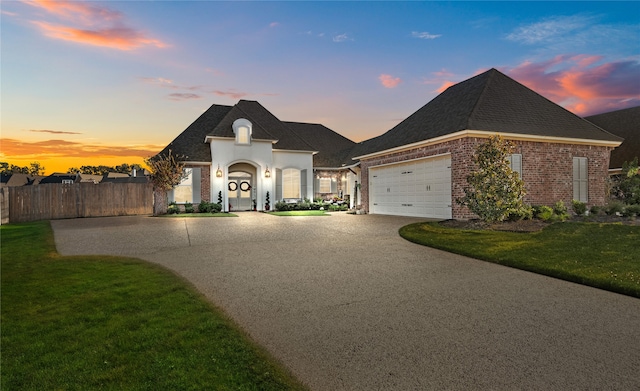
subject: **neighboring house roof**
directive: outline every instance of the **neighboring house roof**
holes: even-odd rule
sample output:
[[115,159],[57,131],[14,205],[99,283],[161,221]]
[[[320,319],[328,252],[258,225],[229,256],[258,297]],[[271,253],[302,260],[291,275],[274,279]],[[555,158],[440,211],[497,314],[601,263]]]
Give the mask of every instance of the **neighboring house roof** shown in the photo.
[[224,118],[208,135],[214,137],[225,137],[234,138],[235,136],[232,126],[233,122],[244,117],[252,123],[252,139],[257,140],[270,140],[277,141],[274,145],[274,149],[289,150],[314,151],[313,147],[306,142],[289,127],[256,101],[240,100],[228,113]]
[[147,176],[130,176],[126,175],[123,177],[118,176],[116,177],[106,177],[108,176],[103,177],[101,184],[102,183],[148,183],[149,181],[149,177]]
[[399,124],[381,136],[360,143],[351,154],[356,157],[443,136],[465,130],[473,130],[517,134],[608,141],[623,141],[618,137],[613,135],[561,107],[495,69],[490,70],[450,87]]
[[[350,152],[357,144],[323,125],[319,124],[314,124],[294,122],[283,122],[298,135],[302,138],[318,152],[313,158],[313,167],[338,168],[342,166],[347,157]],[[352,160],[349,164],[353,164]]]
[[70,174],[54,173],[44,178],[40,181],[40,184],[57,183],[62,183],[64,179],[65,180],[71,180],[75,182],[77,175],[75,174]]
[[625,161],[630,162],[636,157],[640,157],[640,106],[600,114],[586,117],[585,119],[606,130],[624,139],[623,143],[612,151],[611,155],[609,168],[614,169],[621,168]]
[[16,187],[28,185],[34,183],[34,177],[27,174],[17,173],[13,173],[11,174],[0,174],[0,182],[2,186],[11,187]]
[[102,181],[103,177],[102,175],[82,174],[78,174],[79,180],[79,182],[84,183],[99,183]]

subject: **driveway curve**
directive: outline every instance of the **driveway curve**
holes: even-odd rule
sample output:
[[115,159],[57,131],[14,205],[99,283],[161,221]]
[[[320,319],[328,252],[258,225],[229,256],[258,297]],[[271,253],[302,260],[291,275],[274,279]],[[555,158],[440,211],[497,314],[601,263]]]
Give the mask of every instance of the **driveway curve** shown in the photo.
[[399,227],[422,219],[388,216],[335,214],[325,217],[280,217],[248,211],[237,218],[157,218],[142,216],[62,220],[52,221],[57,249],[62,255],[99,254],[133,256],[165,266],[189,280],[313,390],[621,390],[640,389],[640,303],[637,299],[456,255],[407,242],[398,236]]

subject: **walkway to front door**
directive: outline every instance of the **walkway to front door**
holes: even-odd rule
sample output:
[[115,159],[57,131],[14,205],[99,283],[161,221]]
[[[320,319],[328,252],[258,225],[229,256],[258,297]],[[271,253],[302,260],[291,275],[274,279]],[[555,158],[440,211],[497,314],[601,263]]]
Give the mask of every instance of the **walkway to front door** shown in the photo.
[[252,195],[254,194],[253,185],[253,178],[251,174],[238,171],[229,173],[228,192],[229,203],[232,211],[239,211],[252,210],[253,207],[252,202]]

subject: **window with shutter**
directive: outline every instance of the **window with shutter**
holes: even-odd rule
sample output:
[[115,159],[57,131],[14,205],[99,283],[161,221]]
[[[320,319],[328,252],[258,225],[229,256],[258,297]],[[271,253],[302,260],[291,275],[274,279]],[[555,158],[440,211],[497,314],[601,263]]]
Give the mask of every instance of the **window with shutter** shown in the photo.
[[588,202],[588,162],[586,157],[573,157],[573,199],[579,201],[584,202]]

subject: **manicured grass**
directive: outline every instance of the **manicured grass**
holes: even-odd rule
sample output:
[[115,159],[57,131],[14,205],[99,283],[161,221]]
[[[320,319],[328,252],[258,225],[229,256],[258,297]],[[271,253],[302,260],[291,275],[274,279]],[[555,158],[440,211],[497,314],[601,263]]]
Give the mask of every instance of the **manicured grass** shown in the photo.
[[325,212],[327,211],[317,210],[300,210],[296,211],[279,211],[269,212],[269,214],[277,216],[329,216],[331,215]]
[[228,213],[182,213],[178,214],[167,214],[158,216],[158,217],[169,218],[193,218],[216,217],[238,217],[238,214]]
[[566,222],[553,224],[541,231],[532,233],[522,233],[480,230],[465,230],[444,227],[436,223],[417,223],[400,228],[400,235],[410,241],[439,249],[546,275],[640,298],[640,227],[618,224],[577,223]]
[[40,222],[0,227],[2,256],[1,295],[2,390],[236,390],[284,390],[304,388],[260,348],[251,342],[233,323],[209,303],[186,282],[163,268],[131,258],[96,256],[61,257],[56,253],[50,223]]

